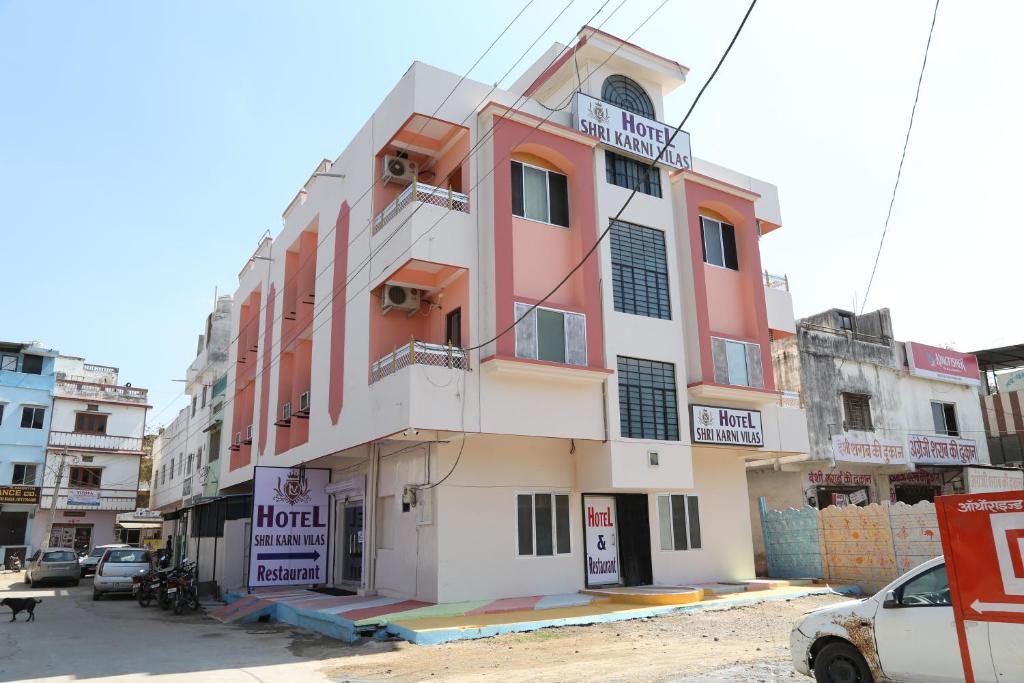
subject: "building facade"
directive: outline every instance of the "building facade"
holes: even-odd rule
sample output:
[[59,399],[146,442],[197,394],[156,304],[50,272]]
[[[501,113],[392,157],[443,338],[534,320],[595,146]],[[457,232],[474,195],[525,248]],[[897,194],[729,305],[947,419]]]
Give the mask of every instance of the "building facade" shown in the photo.
[[0,344],[0,560],[6,568],[15,553],[24,561],[31,553],[33,525],[38,524],[39,493],[46,456],[46,449],[52,413],[52,395],[55,381],[54,362],[57,352],[42,347],[37,343],[4,343]]
[[[55,381],[40,509],[44,519],[32,526],[32,544],[87,550],[94,546],[114,542],[117,514],[137,510],[140,466],[148,405],[148,390],[119,383],[119,370],[114,367],[92,364],[79,357],[59,356],[54,361]],[[50,518],[54,523],[49,538],[44,538]]]
[[980,377],[975,357],[918,343],[896,341],[888,308],[858,315],[837,308],[797,321],[797,335],[775,340],[772,347],[775,375],[781,388],[800,393],[805,404],[810,446],[809,453],[746,464],[758,568],[764,568],[763,543],[757,500],[763,495],[770,509],[859,505],[888,501],[912,504],[938,495],[971,491],[970,481],[992,476],[978,396]]
[[[744,461],[808,453],[805,419],[798,400],[777,389],[769,339],[795,333],[791,299],[783,279],[765,278],[758,241],[782,225],[776,187],[690,156],[688,138],[677,138],[649,177],[643,169],[669,140],[662,98],[685,83],[686,67],[586,26],[573,46],[555,46],[506,91],[416,62],[337,159],[322,161],[286,209],[280,234],[263,240],[240,272],[233,313],[224,428],[228,445],[219,479],[222,492],[251,493],[254,466],[330,468],[332,505],[327,583],[363,592],[440,601],[561,593],[607,584],[667,584],[754,576]],[[618,220],[611,222],[636,186],[638,191]],[[584,258],[609,225],[592,258]]]

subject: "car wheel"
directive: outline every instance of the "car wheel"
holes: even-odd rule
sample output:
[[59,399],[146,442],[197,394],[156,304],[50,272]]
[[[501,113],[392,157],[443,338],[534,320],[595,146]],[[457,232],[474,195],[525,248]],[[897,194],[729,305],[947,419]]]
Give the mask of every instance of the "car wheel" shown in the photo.
[[101,597],[101,593],[98,591],[94,589],[93,594],[93,600],[95,601],[99,601]]
[[24,582],[30,586],[31,586],[32,582],[28,572],[26,572],[24,576]]
[[814,672],[817,683],[873,683],[874,679],[865,659],[855,646],[845,642],[834,642],[824,646],[814,659]]
[[80,582],[80,580],[78,579],[73,579],[70,583],[71,586],[78,586]]

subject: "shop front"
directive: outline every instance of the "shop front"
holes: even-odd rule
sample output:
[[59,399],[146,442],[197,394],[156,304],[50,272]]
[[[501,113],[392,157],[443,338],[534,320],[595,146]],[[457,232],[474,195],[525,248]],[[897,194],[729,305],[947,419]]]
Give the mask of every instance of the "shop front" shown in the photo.
[[0,561],[4,567],[10,569],[12,562],[17,555],[24,562],[30,548],[31,528],[38,507],[40,491],[39,487],[25,486],[1,486],[0,491]]

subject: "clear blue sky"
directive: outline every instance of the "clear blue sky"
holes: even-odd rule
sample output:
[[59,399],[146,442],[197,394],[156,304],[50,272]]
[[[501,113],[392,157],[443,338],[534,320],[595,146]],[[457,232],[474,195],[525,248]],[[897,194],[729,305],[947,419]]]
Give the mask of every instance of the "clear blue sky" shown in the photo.
[[[0,296],[0,339],[42,341],[66,353],[122,368],[122,380],[150,388],[157,411],[173,402],[216,290],[233,293],[238,271],[265,229],[277,233],[283,208],[322,157],[334,158],[414,59],[462,74],[524,3],[294,2],[21,2],[0,2],[0,239],[5,291]],[[765,267],[790,276],[798,315],[851,303],[864,292],[888,202],[931,13],[931,1],[831,3],[793,1],[760,3],[733,54],[688,125],[695,154],[779,185],[785,226],[762,241]],[[899,338],[953,344],[963,350],[1024,340],[1024,324],[1013,314],[1022,241],[1017,198],[1024,138],[1019,120],[1024,98],[1017,81],[1024,59],[1017,31],[1024,11],[1017,3],[943,3],[903,181],[878,276],[867,307],[890,306]],[[668,119],[677,122],[713,66],[747,3],[672,0],[633,41],[691,67],[690,82],[667,99]],[[471,76],[488,83],[497,79],[568,0],[536,1]],[[568,41],[601,3],[597,0],[577,0],[524,63],[555,41]],[[658,0],[629,0],[604,28],[625,37],[658,5]],[[172,407],[150,421],[166,424],[176,412]]]

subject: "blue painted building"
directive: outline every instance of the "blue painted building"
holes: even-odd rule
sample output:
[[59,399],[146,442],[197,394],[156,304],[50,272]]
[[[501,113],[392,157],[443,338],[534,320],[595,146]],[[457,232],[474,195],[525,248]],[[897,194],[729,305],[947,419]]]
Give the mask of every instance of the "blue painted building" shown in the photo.
[[46,524],[38,515],[39,488],[42,482],[50,427],[55,379],[54,365],[57,352],[32,343],[0,342],[0,559],[6,567],[12,553],[27,553],[33,524]]

